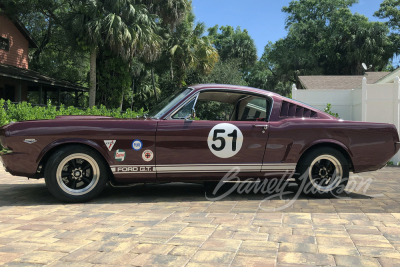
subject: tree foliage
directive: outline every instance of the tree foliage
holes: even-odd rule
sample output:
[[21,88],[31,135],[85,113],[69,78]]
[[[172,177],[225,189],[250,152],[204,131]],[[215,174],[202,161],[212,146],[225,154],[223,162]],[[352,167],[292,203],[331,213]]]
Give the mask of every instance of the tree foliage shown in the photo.
[[220,26],[216,25],[213,27],[208,29],[209,35],[222,61],[234,59],[240,59],[240,68],[243,70],[248,70],[257,60],[257,50],[254,41],[251,37],[246,29],[242,31],[240,27],[238,27],[235,29],[231,26]]
[[187,71],[193,69],[203,74],[210,73],[219,59],[218,53],[211,43],[209,38],[204,35],[205,31],[205,27],[204,23],[195,23],[195,17],[193,13],[189,12],[182,23],[172,30],[168,30],[166,34],[166,47],[165,52],[166,60],[170,60],[170,72],[171,80],[177,81],[176,86],[185,86],[186,84],[185,80]]
[[134,0],[107,0],[85,1],[77,0],[73,2],[72,10],[68,12],[64,21],[72,40],[76,40],[79,46],[90,51],[91,56],[90,67],[90,83],[89,106],[95,105],[96,85],[96,53],[99,48],[103,49],[106,48],[122,59],[128,61],[134,57],[139,56],[148,61],[153,61],[158,57],[161,47],[161,38],[156,32],[158,26],[156,21],[157,17],[155,14],[151,14],[146,6]]
[[161,98],[165,98],[180,87],[199,83],[199,77],[210,75],[219,60],[219,56],[217,51],[213,46],[209,37],[205,35],[205,27],[204,23],[195,23],[195,17],[190,9],[180,24],[173,28],[166,26],[161,29],[164,40],[164,46],[162,55],[158,61],[154,62],[157,84],[161,90]]
[[65,20],[68,31],[77,42],[85,48],[94,49],[98,47],[105,47],[126,61],[136,56],[140,56],[147,60],[155,58],[159,52],[161,45],[161,37],[157,35],[156,31],[157,27],[156,19],[156,15],[149,12],[148,8],[144,5],[137,1],[131,0],[111,0],[77,1],[72,2],[73,9],[68,12]]
[[87,73],[89,69],[89,64],[88,57],[83,51],[76,49],[67,37],[61,22],[62,18],[68,11],[69,7],[66,1],[36,0],[32,0],[28,1],[24,0],[7,0],[2,2],[5,7],[4,12],[12,17],[16,15],[19,17],[38,44],[38,49],[30,49],[29,60],[29,68],[48,76],[70,81],[82,86],[87,86]]
[[97,79],[98,83],[97,96],[97,101],[96,101],[98,105],[104,105],[111,108],[116,108],[120,107],[122,101],[124,96],[128,94],[131,88],[132,81],[131,76],[129,69],[129,64],[120,57],[116,57],[111,51],[107,50],[100,50],[97,57]]
[[285,24],[288,34],[285,38],[279,40],[275,43],[267,45],[264,55],[271,71],[275,75],[299,86],[298,75],[358,75],[363,73],[362,62],[373,66],[373,70],[379,71],[385,68],[393,55],[394,49],[393,43],[388,36],[389,31],[387,26],[380,22],[371,22],[364,16],[350,11],[350,6],[358,1],[352,0],[341,0],[337,1],[327,0],[300,0],[290,2],[289,6],[282,9],[288,16]]
[[[39,48],[30,50],[29,60],[30,68],[48,76],[73,82],[85,86],[96,85],[97,104],[112,108],[139,110],[143,108],[147,110],[180,87],[202,83],[213,83],[245,85],[276,92],[289,96],[293,82],[299,84],[298,75],[363,75],[362,62],[373,66],[373,71],[393,70],[390,60],[395,52],[400,53],[400,0],[384,0],[375,16],[386,19],[386,23],[369,21],[365,16],[351,12],[350,8],[358,0],[294,0],[281,9],[287,16],[285,23],[287,35],[278,41],[266,44],[262,57],[258,59],[254,41],[247,30],[230,26],[215,26],[207,29],[204,23],[196,23],[191,0],[70,0],[66,1],[42,0],[4,0],[2,10],[11,16],[17,15],[39,44]],[[73,104],[74,96],[63,95],[64,103]],[[95,60],[90,72],[90,58]],[[90,75],[98,77],[90,82]],[[81,104],[88,104],[86,99]],[[209,108],[226,108],[214,106]],[[94,64],[97,69],[94,73]]]
[[396,53],[399,54],[400,52],[400,1],[398,0],[384,0],[381,4],[379,10],[374,13],[374,16],[378,17],[382,19],[387,19],[386,25],[387,24],[390,28],[391,30],[390,37],[394,44]]
[[221,84],[239,85],[243,86],[247,86],[248,84],[244,79],[241,70],[241,61],[238,59],[229,59],[231,60],[220,61],[215,67],[209,75],[205,75],[199,81],[200,83]]
[[[189,0],[103,0],[93,1],[89,0],[81,1],[76,0],[66,1],[36,0],[6,0],[5,8],[10,14],[19,16],[39,42],[40,47],[35,51],[31,51],[31,68],[49,76],[66,79],[81,84],[88,85],[89,55],[96,52],[102,59],[107,60],[104,64],[97,58],[96,62],[106,69],[111,59],[99,54],[110,52],[115,56],[125,61],[128,65],[122,75],[129,74],[129,65],[136,60],[148,63],[157,60],[163,48],[163,41],[159,33],[162,27],[168,28],[175,27],[182,22],[191,6]],[[91,84],[93,88],[99,79],[103,81],[100,85],[96,86],[103,94],[98,98],[105,102],[104,93],[108,89],[104,85],[104,81],[101,77],[96,80],[92,80]],[[57,29],[60,34],[54,36],[53,32]],[[55,56],[54,48],[59,53]],[[64,62],[53,62],[57,59]],[[116,103],[105,101],[111,105]],[[125,90],[121,88],[120,93]],[[67,72],[65,67],[69,67]]]

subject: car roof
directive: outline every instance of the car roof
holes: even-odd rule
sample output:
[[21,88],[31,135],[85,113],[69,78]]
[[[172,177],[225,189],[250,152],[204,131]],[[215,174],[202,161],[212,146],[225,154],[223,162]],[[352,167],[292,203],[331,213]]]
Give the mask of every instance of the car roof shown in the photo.
[[226,90],[228,91],[233,90],[237,90],[250,92],[268,95],[272,96],[272,95],[281,97],[279,96],[281,95],[266,90],[249,87],[243,86],[234,85],[220,84],[197,84],[199,85],[188,86],[196,91],[202,90],[205,89],[211,89]]

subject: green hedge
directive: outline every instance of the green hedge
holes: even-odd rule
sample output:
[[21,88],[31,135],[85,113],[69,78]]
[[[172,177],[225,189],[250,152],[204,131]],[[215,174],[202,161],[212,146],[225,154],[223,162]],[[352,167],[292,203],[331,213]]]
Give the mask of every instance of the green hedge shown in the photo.
[[12,122],[31,120],[53,119],[57,116],[64,115],[91,115],[108,116],[118,118],[134,118],[143,115],[144,113],[143,109],[138,112],[135,112],[128,109],[125,113],[121,113],[119,109],[114,109],[112,110],[108,109],[104,106],[89,108],[82,110],[71,106],[67,107],[61,105],[58,109],[56,106],[52,106],[50,102],[45,106],[33,106],[29,103],[25,102],[14,104],[9,101],[5,101],[2,99],[0,99],[0,126],[6,125]]

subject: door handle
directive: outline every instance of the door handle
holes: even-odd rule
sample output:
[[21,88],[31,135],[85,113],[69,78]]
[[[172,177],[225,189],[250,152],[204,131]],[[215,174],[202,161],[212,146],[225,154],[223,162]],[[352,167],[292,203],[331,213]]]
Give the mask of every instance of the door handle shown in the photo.
[[262,129],[266,130],[268,129],[268,125],[253,125],[254,128],[264,128]]

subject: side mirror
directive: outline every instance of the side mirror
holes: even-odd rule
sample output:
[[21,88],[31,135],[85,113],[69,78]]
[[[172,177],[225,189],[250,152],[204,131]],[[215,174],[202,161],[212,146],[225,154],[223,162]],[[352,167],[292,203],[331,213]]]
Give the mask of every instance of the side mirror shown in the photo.
[[185,116],[185,121],[193,120],[196,116],[195,109],[193,108],[192,107],[191,114],[186,117]]

